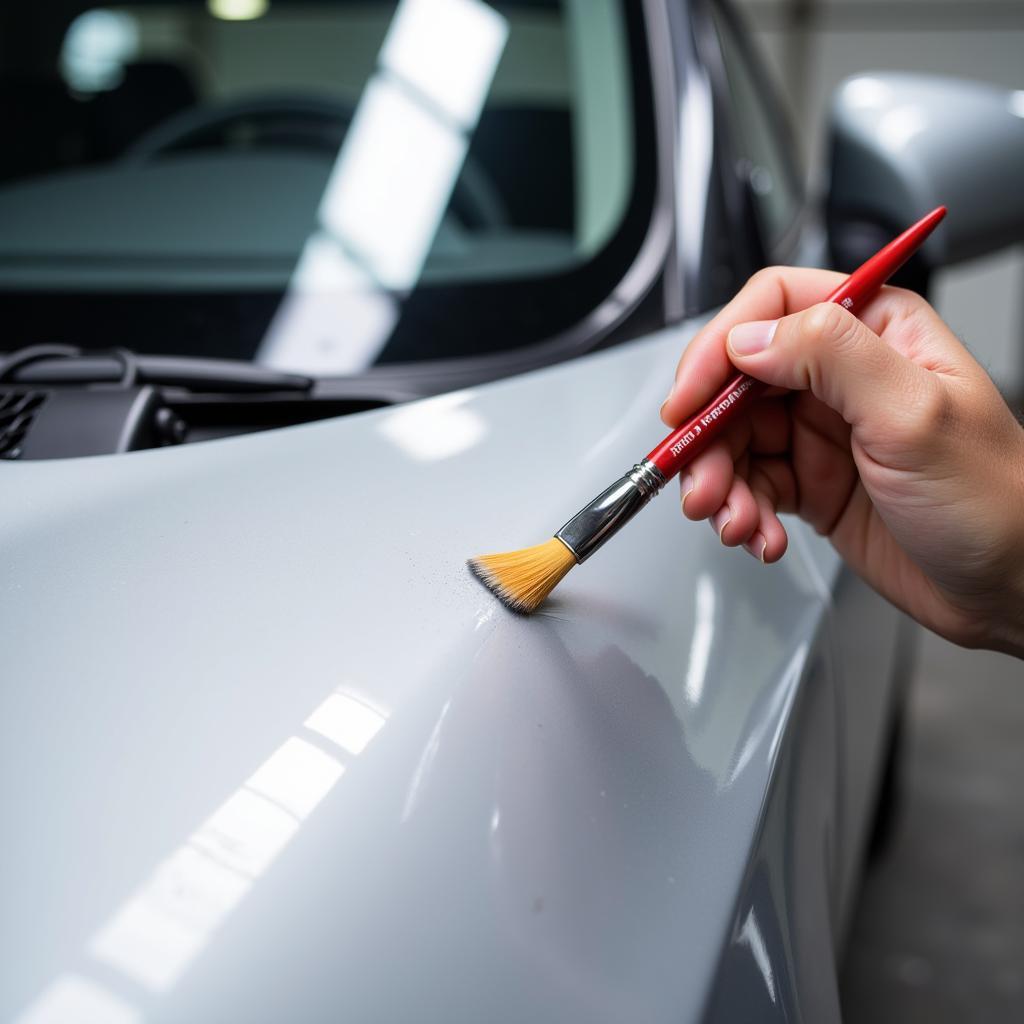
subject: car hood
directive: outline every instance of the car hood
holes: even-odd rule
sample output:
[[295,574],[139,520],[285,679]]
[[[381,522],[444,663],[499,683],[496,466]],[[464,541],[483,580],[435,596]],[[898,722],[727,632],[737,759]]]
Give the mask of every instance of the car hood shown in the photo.
[[699,1017],[725,940],[808,643],[825,602],[820,578],[798,552],[771,569],[720,547],[712,532],[681,520],[673,486],[610,546],[567,578],[549,604],[530,620],[509,614],[467,574],[466,556],[541,542],[662,434],[656,411],[687,333],[676,330],[596,356],[488,386],[359,416],[187,447],[103,458],[0,465],[0,621],[4,681],[0,727],[5,842],[0,849],[3,948],[0,1016],[22,1020],[682,1021]]

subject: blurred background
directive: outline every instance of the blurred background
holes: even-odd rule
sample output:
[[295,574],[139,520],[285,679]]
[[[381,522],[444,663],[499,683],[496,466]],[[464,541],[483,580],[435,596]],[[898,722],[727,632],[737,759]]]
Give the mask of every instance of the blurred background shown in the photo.
[[[869,869],[849,945],[843,981],[844,1014],[849,1022],[977,1022],[1024,1020],[1024,804],[1019,787],[1024,775],[1024,671],[1019,662],[1000,655],[962,650],[922,632],[901,757],[900,786],[888,842]],[[1013,0],[741,0],[752,29],[775,71],[794,121],[814,187],[823,159],[825,112],[835,87],[844,77],[863,70],[902,70],[956,75],[1020,88],[1024,75],[1024,2]],[[1019,409],[1024,398],[1024,248],[1018,247],[938,273],[933,296],[936,306]]]
[[[802,144],[804,161],[812,176],[822,165],[827,106],[838,83],[848,76],[864,70],[899,70],[954,75],[1020,88],[1024,72],[1024,1],[1012,0],[740,0],[760,46],[774,68]],[[935,301],[949,321],[1005,391],[1017,400],[1024,394],[1024,249],[1018,247],[940,274],[935,284]]]

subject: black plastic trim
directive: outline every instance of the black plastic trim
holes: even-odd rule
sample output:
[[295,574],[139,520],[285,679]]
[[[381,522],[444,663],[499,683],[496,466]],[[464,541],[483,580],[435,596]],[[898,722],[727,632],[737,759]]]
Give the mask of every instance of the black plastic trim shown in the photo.
[[712,7],[718,11],[733,33],[751,74],[757,83],[771,121],[771,129],[792,155],[798,153],[792,126],[786,116],[774,82],[766,71],[763,58],[755,46],[746,20],[731,0],[691,0],[695,21],[695,34],[702,57],[714,81],[716,98],[716,116],[720,129],[718,133],[725,185],[737,220],[751,236],[750,260],[754,269],[773,263],[788,263],[794,258],[805,223],[807,204],[806,189],[795,156],[786,163],[786,172],[800,200],[790,224],[776,239],[766,239],[748,183],[738,170],[740,148],[737,141],[725,63],[717,30],[713,21]]

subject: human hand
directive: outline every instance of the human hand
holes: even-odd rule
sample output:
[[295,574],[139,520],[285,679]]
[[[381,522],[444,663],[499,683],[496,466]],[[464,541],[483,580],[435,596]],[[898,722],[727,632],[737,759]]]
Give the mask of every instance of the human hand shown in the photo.
[[741,545],[765,563],[781,559],[788,541],[777,512],[795,512],[830,540],[843,559],[878,591],[924,625],[964,646],[984,646],[1024,654],[1024,432],[988,376],[926,301],[911,292],[887,287],[866,308],[861,321],[837,304],[811,304],[840,284],[843,276],[818,269],[770,268],[755,275],[726,307],[695,336],[680,360],[673,389],[661,410],[662,420],[674,428],[708,400],[736,368],[773,386],[744,418],[682,471],[683,513],[692,520],[710,518],[724,545]]

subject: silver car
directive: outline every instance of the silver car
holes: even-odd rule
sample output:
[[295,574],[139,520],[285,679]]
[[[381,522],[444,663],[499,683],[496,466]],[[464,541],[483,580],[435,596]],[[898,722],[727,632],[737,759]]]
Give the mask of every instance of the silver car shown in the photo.
[[[1020,238],[1021,113],[1004,93],[978,85],[899,75],[866,75],[846,83],[834,102],[828,200],[809,202],[782,117],[757,55],[729,6],[692,0],[406,0],[402,1],[171,0],[104,7],[10,5],[0,99],[15,144],[0,151],[0,663],[1,669],[0,1018],[22,1024],[172,1022],[633,1022],[839,1020],[836,967],[898,722],[906,630],[896,613],[847,571],[825,541],[794,520],[786,559],[766,568],[684,520],[664,495],[529,620],[508,614],[464,569],[468,555],[540,542],[662,436],[657,410],[687,338],[755,269],[774,261],[850,266],[940,200],[952,212],[903,279],[924,290],[933,269]],[[944,145],[951,115],[961,127],[955,153]]]

